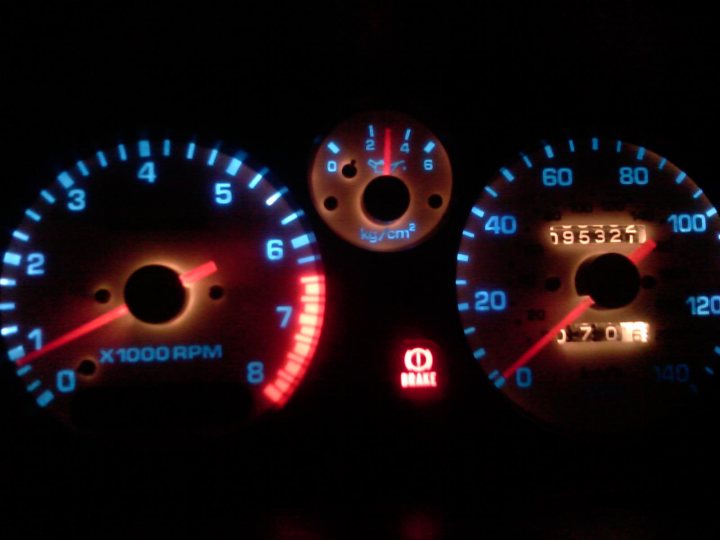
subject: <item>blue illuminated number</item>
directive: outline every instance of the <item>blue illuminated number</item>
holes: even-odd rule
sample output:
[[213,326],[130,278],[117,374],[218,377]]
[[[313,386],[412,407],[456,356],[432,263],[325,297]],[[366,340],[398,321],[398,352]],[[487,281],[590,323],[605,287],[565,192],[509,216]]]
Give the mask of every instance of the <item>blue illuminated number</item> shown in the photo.
[[668,218],[668,222],[671,223],[672,227],[674,233],[701,233],[707,231],[707,222],[705,214],[671,214]]
[[425,159],[423,163],[423,167],[425,171],[432,171],[434,168],[434,161],[431,159]]
[[375,149],[375,140],[371,138],[368,138],[365,143],[365,147],[366,151],[374,151]]
[[146,181],[149,183],[154,183],[157,176],[155,172],[155,167],[154,162],[148,161],[142,165],[138,171],[137,176],[138,179]]
[[67,393],[71,392],[75,390],[76,384],[75,372],[72,370],[66,370],[68,369],[58,371],[56,377],[56,386],[58,390],[63,393]]
[[31,276],[44,275],[45,273],[44,265],[45,263],[45,258],[43,254],[39,253],[30,253],[27,258],[28,263],[27,270],[27,275]]
[[498,311],[504,311],[507,307],[508,303],[506,291],[498,290],[479,290],[475,292],[475,310],[479,312]]
[[619,181],[621,185],[647,185],[649,181],[649,173],[647,167],[632,167],[627,166],[619,168]]
[[71,211],[78,212],[84,210],[86,207],[86,192],[82,189],[73,189],[68,192],[68,196],[70,200],[67,205],[68,209]]
[[272,239],[267,242],[266,247],[266,255],[269,260],[274,261],[281,260],[284,254],[283,241],[278,239]]
[[656,382],[660,383],[664,382],[685,384],[689,382],[690,378],[690,367],[686,364],[668,364],[661,366],[653,366],[654,372],[655,372]]
[[34,342],[34,347],[36,351],[42,348],[43,344],[42,330],[39,328],[34,328],[27,336],[28,339]]
[[233,195],[231,189],[231,184],[228,182],[216,182],[215,185],[214,192],[215,202],[220,205],[227,205],[231,203],[233,199]]
[[716,316],[720,315],[720,295],[714,295],[710,296],[704,295],[700,295],[696,296],[691,296],[687,298],[686,302],[690,307],[691,315],[700,317],[711,316]]
[[332,160],[331,160],[327,162],[327,171],[330,172],[336,172],[338,169],[338,165],[336,161]]
[[410,148],[409,143],[406,142],[401,145],[400,152],[408,154],[410,153]]
[[517,230],[517,221],[514,215],[490,215],[487,220],[484,227],[484,230],[500,236],[501,234],[508,235],[514,234]]
[[255,385],[262,383],[264,379],[264,366],[263,362],[259,361],[252,361],[247,364],[246,376],[248,383]]
[[569,168],[548,168],[543,168],[542,177],[543,185],[550,187],[560,186],[564,187],[572,185],[573,181],[573,171]]
[[280,328],[285,328],[287,327],[292,314],[293,308],[290,306],[276,306],[276,313],[283,314],[280,323]]
[[533,378],[533,374],[531,369],[527,367],[520,367],[516,372],[516,383],[519,388],[529,388],[532,386]]

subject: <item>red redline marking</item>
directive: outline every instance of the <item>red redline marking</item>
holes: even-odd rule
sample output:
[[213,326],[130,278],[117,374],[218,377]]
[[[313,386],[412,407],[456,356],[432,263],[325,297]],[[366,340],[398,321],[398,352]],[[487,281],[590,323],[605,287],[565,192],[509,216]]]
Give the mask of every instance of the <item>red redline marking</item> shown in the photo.
[[[286,353],[283,365],[279,368],[274,377],[263,389],[263,395],[277,407],[283,406],[291,396],[297,386],[304,376],[317,346],[318,336],[323,323],[325,287],[323,275],[305,275],[300,278],[301,290],[300,302],[303,306],[301,314],[294,321],[296,330],[292,337],[291,349]],[[309,318],[313,324],[307,324]]]
[[275,384],[270,383],[264,388],[263,393],[268,399],[274,403],[279,405],[284,395],[273,385]]
[[321,316],[323,315],[323,311],[320,308],[319,304],[318,304],[314,302],[310,303],[306,303],[304,307],[304,313],[306,313]]
[[292,389],[292,385],[286,380],[278,375],[274,382],[275,387],[279,389],[282,393],[284,397],[289,398],[289,393]]
[[291,385],[294,385],[296,377],[287,371],[285,367],[282,367],[278,372],[278,377],[282,379]]
[[392,156],[391,135],[391,128],[385,128],[384,146],[383,169],[383,175],[391,175],[391,160]]
[[292,352],[288,352],[287,357],[288,359],[302,364],[306,361],[306,358],[300,356]]
[[298,377],[302,369],[302,364],[294,361],[287,361],[284,366],[284,370],[293,377]]
[[[590,297],[586,297],[564,317],[525,352],[511,365],[503,371],[502,376],[504,379],[508,379],[519,369],[531,361],[544,347],[548,345],[563,328],[574,321],[593,305],[593,301]],[[627,256],[630,261],[637,265],[643,260],[656,248],[657,244],[652,240],[648,240],[643,244]]]
[[315,327],[319,325],[319,319],[316,315],[303,313],[300,314],[299,320],[301,325],[306,326],[310,326]]
[[[56,339],[50,342],[43,347],[26,355],[15,364],[20,367],[30,363],[38,358],[51,352],[98,329],[103,327],[130,313],[126,304],[123,304],[96,318],[76,328]],[[201,280],[217,271],[217,266],[212,260],[180,275],[181,282],[186,286]]]

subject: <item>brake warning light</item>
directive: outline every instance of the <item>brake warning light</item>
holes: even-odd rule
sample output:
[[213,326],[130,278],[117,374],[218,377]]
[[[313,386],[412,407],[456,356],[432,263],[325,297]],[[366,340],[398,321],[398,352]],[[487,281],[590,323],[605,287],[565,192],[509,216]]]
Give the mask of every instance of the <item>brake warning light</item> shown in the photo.
[[434,361],[433,355],[431,350],[427,348],[417,347],[406,350],[404,360],[406,371],[401,372],[401,386],[405,389],[420,388],[437,387],[437,372],[432,369]]

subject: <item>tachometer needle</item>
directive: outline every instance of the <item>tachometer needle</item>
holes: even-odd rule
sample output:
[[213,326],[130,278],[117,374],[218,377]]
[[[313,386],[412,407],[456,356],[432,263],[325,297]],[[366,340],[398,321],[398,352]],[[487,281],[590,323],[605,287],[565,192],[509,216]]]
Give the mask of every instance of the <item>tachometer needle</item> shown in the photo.
[[[126,304],[122,304],[106,313],[74,329],[60,337],[48,343],[43,347],[29,353],[17,361],[17,365],[21,367],[71,342],[76,340],[125,316],[131,312]],[[188,286],[213,274],[217,271],[217,266],[212,260],[179,275],[179,279],[184,286]]]
[[[502,375],[503,381],[508,379],[520,368],[527,364],[559,334],[561,330],[578,318],[594,304],[594,302],[591,297],[584,297],[572,310],[527,350],[511,365],[503,371]],[[657,244],[652,240],[648,240],[627,256],[630,261],[637,265],[651,253],[655,248]]]
[[391,128],[385,128],[384,145],[383,170],[383,175],[391,175],[392,164],[391,163],[392,155]]
[[185,272],[180,275],[179,278],[182,284],[186,287],[211,275],[217,272],[217,267],[214,261],[210,261],[195,268]]

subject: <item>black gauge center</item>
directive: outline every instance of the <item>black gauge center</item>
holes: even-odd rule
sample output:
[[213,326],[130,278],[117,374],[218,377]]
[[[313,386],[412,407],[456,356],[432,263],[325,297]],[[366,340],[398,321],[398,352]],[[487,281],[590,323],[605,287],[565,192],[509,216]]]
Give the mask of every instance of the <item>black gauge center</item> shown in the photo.
[[159,265],[149,265],[139,269],[132,274],[128,280],[124,291],[125,301],[131,313],[138,319],[144,322],[158,324],[167,322],[178,316],[186,305],[186,291],[177,272],[167,267]]
[[408,189],[403,181],[393,176],[386,175],[375,178],[371,181],[365,189],[363,196],[363,205],[366,213],[373,219],[383,222],[391,222],[401,217],[408,209],[410,202],[410,194]]
[[641,280],[637,267],[626,256],[616,253],[608,253],[589,259],[582,263],[576,274],[575,285],[579,295],[589,295],[595,303],[595,307],[604,308],[618,308],[630,304],[636,297],[640,288]]

